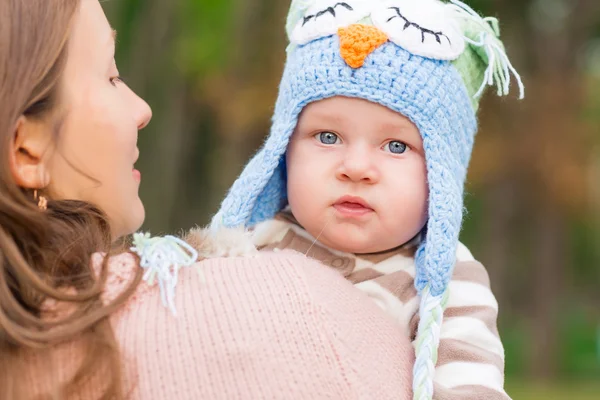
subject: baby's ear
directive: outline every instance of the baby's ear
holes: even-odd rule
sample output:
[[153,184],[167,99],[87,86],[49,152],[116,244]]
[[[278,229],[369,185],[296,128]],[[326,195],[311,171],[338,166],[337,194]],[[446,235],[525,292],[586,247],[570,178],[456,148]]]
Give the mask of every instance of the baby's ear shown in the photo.
[[188,243],[198,251],[199,258],[205,258],[230,257],[256,255],[258,251],[252,241],[252,233],[242,228],[220,228],[216,231],[212,231],[207,227],[197,227],[190,230],[184,239]]

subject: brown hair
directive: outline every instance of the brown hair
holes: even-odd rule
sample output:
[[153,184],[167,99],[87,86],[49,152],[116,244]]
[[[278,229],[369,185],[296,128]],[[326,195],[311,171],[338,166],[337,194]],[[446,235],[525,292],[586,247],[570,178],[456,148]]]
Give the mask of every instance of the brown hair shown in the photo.
[[[103,391],[101,398],[122,398],[120,355],[107,317],[130,296],[140,279],[139,272],[133,284],[109,305],[103,305],[100,298],[106,280],[108,256],[97,278],[90,266],[91,255],[98,251],[110,251],[111,243],[110,230],[104,213],[92,205],[80,201],[49,199],[47,211],[41,211],[34,202],[32,192],[18,187],[9,169],[8,156],[14,137],[15,126],[21,116],[46,120],[53,126],[60,126],[60,83],[67,57],[67,44],[73,20],[79,7],[79,0],[3,0],[0,4],[0,150],[2,154],[0,170],[0,399],[26,399],[34,395],[31,384],[22,377],[29,375],[24,355],[33,353],[47,361],[43,371],[36,371],[36,379],[45,380],[51,383],[41,395],[45,398],[65,398],[81,389],[89,379],[101,379]],[[75,372],[64,381],[55,380],[49,363],[53,346],[76,339],[85,347],[83,360],[74,368]],[[50,301],[69,304],[70,314],[59,319],[49,319],[42,314],[42,305]]]

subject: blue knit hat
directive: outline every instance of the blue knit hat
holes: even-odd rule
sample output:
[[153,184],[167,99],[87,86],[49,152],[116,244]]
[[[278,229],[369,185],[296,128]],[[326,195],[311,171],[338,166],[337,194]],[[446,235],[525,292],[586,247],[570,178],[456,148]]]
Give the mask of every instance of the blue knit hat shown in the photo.
[[500,96],[508,93],[511,72],[515,75],[523,98],[523,87],[518,75],[510,63],[499,40],[497,20],[482,17],[460,1],[420,0],[299,0],[292,2],[287,27],[290,44],[270,134],[260,151],[252,158],[232,187],[211,224],[212,228],[250,226],[272,217],[287,205],[285,153],[301,111],[309,103],[335,96],[361,98],[380,104],[409,118],[417,127],[423,139],[429,187],[429,215],[425,238],[417,252],[415,285],[421,297],[420,320],[416,342],[416,358],[413,383],[415,399],[430,399],[433,392],[432,378],[437,358],[440,327],[448,286],[454,267],[463,211],[463,189],[477,126],[476,114],[479,97],[487,85],[497,85]]

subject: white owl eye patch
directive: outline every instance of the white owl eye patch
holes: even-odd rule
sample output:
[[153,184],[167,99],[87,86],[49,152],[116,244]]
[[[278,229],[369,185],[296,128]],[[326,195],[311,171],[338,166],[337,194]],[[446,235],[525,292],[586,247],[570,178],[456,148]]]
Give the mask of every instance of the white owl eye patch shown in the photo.
[[441,39],[442,37],[446,38],[450,46],[452,43],[450,39],[446,34],[441,31],[435,31],[423,27],[417,23],[411,21],[406,18],[401,12],[400,7],[390,7],[387,9],[393,10],[397,13],[391,16],[386,22],[388,23],[393,20],[397,18],[402,19],[405,23],[403,29],[404,31],[410,27],[415,27],[421,31],[421,42],[424,43],[425,41],[425,35],[429,34],[435,37],[436,41],[441,45],[442,43]]
[[334,17],[336,17],[336,13],[335,9],[339,7],[343,7],[349,11],[353,11],[354,9],[348,4],[344,2],[339,2],[334,5],[329,7],[324,10],[317,12],[316,14],[304,16],[303,19],[302,26],[303,26],[308,22],[311,20],[315,20],[323,15],[327,14],[331,14]]
[[452,60],[458,58],[465,48],[465,43],[462,32],[459,27],[459,21],[445,4],[438,0],[386,0],[372,9],[371,16],[374,25],[387,35],[390,41],[416,55],[439,60]]
[[[480,48],[486,53],[488,66],[485,72],[485,80],[474,97],[478,97],[487,85],[497,85],[499,95],[506,95],[509,91],[511,73],[516,77],[520,92],[520,98],[524,97],[524,88],[519,75],[510,62],[499,39],[498,24],[496,18],[484,18],[460,0],[451,0],[444,2],[437,0],[293,0],[286,27],[290,40],[290,46],[303,45],[315,40],[338,34],[340,28],[347,28],[354,24],[370,25],[378,29],[388,41],[415,55],[436,60],[457,60],[463,53],[467,45]],[[475,31],[468,38],[463,31],[463,24],[471,25]],[[329,16],[317,22],[317,18]]]

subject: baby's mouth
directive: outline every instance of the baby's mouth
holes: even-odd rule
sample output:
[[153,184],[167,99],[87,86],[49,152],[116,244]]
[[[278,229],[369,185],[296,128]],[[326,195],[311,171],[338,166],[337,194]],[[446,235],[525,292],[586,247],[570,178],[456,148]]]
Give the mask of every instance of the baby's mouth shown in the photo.
[[343,196],[334,203],[333,206],[340,215],[346,217],[360,217],[369,214],[374,211],[372,207],[363,199],[359,197],[351,196]]

